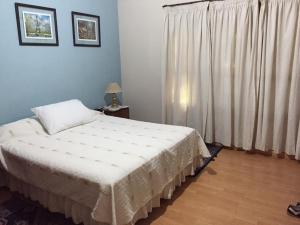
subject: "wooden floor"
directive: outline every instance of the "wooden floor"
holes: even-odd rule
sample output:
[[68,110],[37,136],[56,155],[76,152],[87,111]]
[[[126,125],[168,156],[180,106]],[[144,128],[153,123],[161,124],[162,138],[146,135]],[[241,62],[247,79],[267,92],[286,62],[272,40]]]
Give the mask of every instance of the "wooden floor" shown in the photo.
[[[246,225],[300,225],[300,219],[289,216],[286,212],[287,205],[300,201],[300,163],[287,159],[279,159],[260,155],[224,149],[219,155],[216,161],[211,163],[197,178],[190,178],[182,187],[177,189],[172,200],[163,200],[161,208],[154,209],[149,218],[139,221],[136,225]],[[0,191],[0,203],[11,196],[8,191]]]

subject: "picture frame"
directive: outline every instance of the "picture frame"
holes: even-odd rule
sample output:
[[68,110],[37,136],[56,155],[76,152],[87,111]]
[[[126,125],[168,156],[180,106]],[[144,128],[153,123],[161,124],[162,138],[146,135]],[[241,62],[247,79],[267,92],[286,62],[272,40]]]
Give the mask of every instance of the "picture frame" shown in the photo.
[[58,46],[59,44],[58,34],[57,23],[56,9],[47,7],[26,4],[20,3],[15,3],[15,9],[17,24],[19,43],[22,46]]
[[101,42],[100,21],[100,16],[89,14],[77,12],[72,11],[72,18],[73,38],[73,42],[74,46],[81,47],[101,47]]

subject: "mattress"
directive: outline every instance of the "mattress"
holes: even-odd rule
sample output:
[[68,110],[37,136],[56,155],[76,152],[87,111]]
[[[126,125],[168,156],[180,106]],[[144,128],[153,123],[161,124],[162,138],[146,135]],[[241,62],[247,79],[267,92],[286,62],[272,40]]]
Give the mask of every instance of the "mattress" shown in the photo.
[[[167,186],[177,177],[187,173],[181,173],[190,167],[190,176],[194,170],[195,160],[210,155],[202,139],[194,129],[183,127],[142,122],[103,115],[99,115],[96,121],[61,132],[52,136],[32,126],[33,131],[29,135],[13,136],[1,144],[0,161],[4,170],[17,179],[36,188],[71,201],[89,210],[92,221],[106,224],[121,225],[133,223],[136,214],[156,196],[160,196]],[[25,121],[30,124],[36,122],[30,118]],[[168,196],[163,196],[170,198],[171,191]]]

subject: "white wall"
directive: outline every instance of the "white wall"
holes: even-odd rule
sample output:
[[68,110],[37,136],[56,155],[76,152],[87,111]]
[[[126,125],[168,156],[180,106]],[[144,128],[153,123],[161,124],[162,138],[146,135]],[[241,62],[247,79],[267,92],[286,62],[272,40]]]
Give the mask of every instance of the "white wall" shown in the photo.
[[130,106],[130,113],[132,119],[155,122],[161,122],[162,118],[161,75],[161,56],[162,46],[163,24],[163,11],[162,6],[165,0],[118,0],[119,24],[120,46],[123,97],[124,103]]

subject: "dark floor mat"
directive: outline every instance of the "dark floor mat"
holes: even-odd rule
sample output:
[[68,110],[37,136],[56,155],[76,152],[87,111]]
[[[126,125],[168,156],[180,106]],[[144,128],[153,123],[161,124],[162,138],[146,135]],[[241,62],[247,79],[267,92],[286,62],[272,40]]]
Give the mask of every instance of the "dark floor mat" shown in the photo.
[[217,156],[222,149],[224,147],[221,145],[206,144],[211,155],[212,156],[208,158],[204,158],[204,163],[201,167],[197,168],[195,172],[195,176],[199,175],[199,174],[210,162],[215,160],[215,156],[216,158]]

